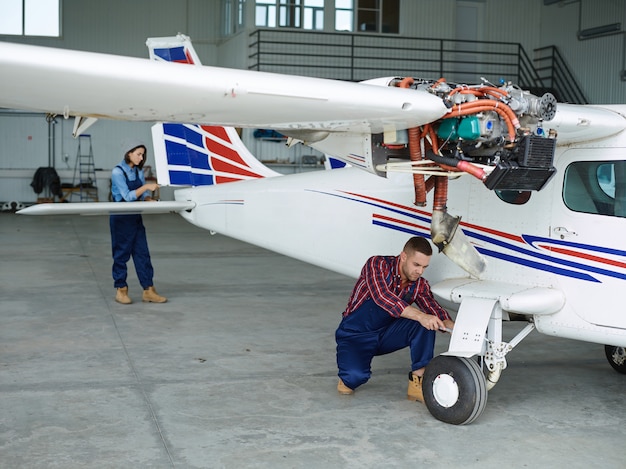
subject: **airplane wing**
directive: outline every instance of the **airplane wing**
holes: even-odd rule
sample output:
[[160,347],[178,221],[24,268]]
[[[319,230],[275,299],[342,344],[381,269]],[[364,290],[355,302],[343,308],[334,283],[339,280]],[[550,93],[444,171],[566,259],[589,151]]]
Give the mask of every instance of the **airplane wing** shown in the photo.
[[462,304],[463,301],[469,298],[479,298],[499,301],[503,311],[529,316],[553,314],[561,309],[565,302],[565,296],[561,290],[543,287],[532,287],[527,285],[467,278],[454,278],[439,282],[431,287],[434,294],[451,309],[458,309],[452,305]]
[[[553,175],[552,161],[556,139],[544,138],[561,134],[558,139],[561,144],[578,139],[592,139],[623,131],[626,121],[620,111],[579,106],[557,110],[555,97],[547,93],[539,99],[509,83],[498,88],[487,83],[471,86],[411,78],[380,78],[358,83],[298,76],[204,66],[189,66],[167,62],[175,57],[152,60],[106,54],[0,42],[0,107],[37,111],[76,118],[74,133],[78,134],[99,118],[135,121],[166,122],[274,129],[296,141],[301,141],[344,162],[381,176],[390,171],[403,171],[431,175],[436,166],[434,175],[448,176],[450,167],[455,172],[468,173],[482,180],[489,189],[518,190],[540,190]],[[387,164],[391,158],[408,159],[408,152],[412,161]],[[429,142],[426,154],[422,155],[418,143]],[[198,57],[186,56],[181,61],[199,62]],[[544,130],[543,125],[554,120],[554,125]]]
[[122,214],[152,214],[178,212],[182,212],[188,210],[192,210],[195,206],[195,202],[181,201],[155,201],[153,202],[127,202],[123,203],[115,202],[98,202],[76,203],[54,203],[38,204],[22,209],[18,213],[22,215],[99,215]]
[[425,91],[421,91],[323,79],[203,66],[193,67],[145,59],[2,42],[0,46],[0,67],[2,74],[0,85],[0,107],[38,111],[59,115],[139,121],[156,121],[210,124],[245,127],[271,128],[279,130],[346,131],[365,131],[373,133],[419,126],[441,118],[448,111],[440,98]]

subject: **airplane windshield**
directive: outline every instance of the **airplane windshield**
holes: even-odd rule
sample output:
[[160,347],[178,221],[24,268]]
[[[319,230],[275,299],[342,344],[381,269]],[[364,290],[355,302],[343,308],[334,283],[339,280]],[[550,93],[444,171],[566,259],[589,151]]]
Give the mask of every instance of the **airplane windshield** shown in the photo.
[[563,191],[563,199],[567,207],[574,211],[595,214],[622,217],[626,217],[626,161],[582,161],[573,163],[566,168]]

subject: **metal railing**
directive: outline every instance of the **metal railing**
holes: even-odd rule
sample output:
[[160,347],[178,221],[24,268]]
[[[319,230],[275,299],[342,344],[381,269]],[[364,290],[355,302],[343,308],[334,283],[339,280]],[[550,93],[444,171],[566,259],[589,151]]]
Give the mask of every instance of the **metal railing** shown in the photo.
[[544,83],[520,43],[504,42],[466,41],[447,39],[411,38],[365,34],[315,32],[273,29],[259,29],[250,34],[249,53],[249,69],[254,70],[355,81],[385,76],[410,76],[418,78],[437,79],[442,77],[453,83],[479,83],[482,77],[491,82],[510,81],[525,88],[545,88]]
[[560,53],[556,46],[549,46],[540,48],[534,50],[534,62],[536,65],[536,69],[546,87],[552,90],[559,102],[564,102],[576,104],[588,104],[589,102],[570,69]]

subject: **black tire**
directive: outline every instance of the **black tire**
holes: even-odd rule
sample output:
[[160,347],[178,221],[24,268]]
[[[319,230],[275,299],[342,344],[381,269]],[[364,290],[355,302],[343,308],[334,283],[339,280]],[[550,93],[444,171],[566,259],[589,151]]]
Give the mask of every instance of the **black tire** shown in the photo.
[[475,360],[461,357],[439,355],[432,360],[425,369],[423,381],[423,392],[425,404],[432,415],[437,419],[446,423],[461,425],[469,424],[478,418],[486,408],[487,396],[486,381],[483,372]]
[[605,345],[605,353],[606,357],[613,369],[622,374],[626,374],[626,347],[619,347],[615,346]]

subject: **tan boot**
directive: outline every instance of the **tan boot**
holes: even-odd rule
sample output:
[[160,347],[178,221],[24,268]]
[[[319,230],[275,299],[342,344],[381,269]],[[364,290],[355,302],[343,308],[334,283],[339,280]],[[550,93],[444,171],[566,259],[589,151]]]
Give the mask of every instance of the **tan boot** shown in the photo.
[[142,301],[145,302],[163,303],[167,301],[167,298],[158,294],[153,286],[149,287],[143,291],[143,294]]
[[124,287],[120,288],[117,288],[115,299],[116,302],[123,304],[131,304],[132,302],[131,298],[128,295],[128,287]]
[[423,393],[422,390],[422,385],[423,377],[419,376],[419,377],[414,375],[411,371],[409,374],[409,383],[407,392],[407,396],[408,400],[414,401],[418,401],[424,403]]
[[354,391],[346,386],[340,378],[337,387],[339,394],[344,395],[350,395],[354,393]]

